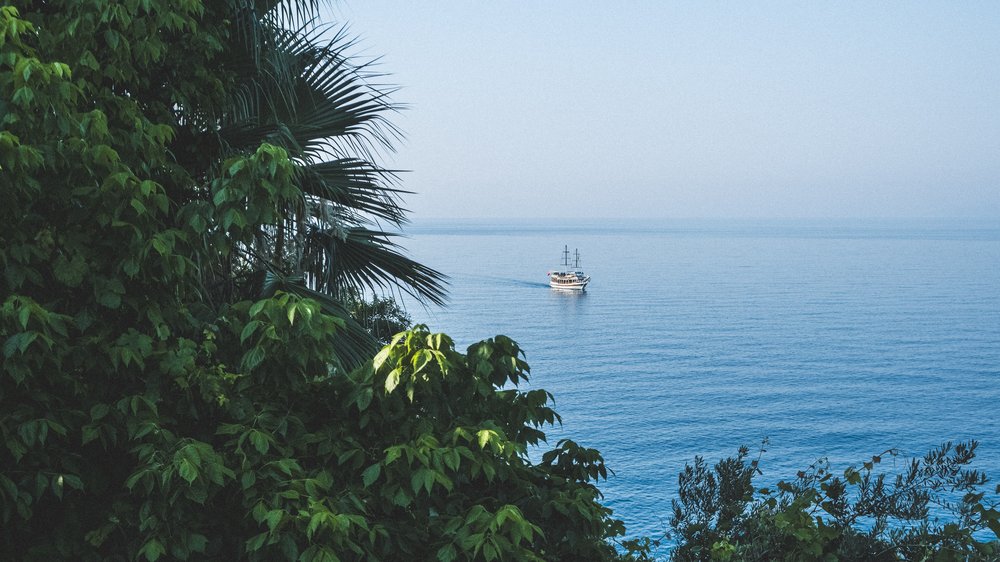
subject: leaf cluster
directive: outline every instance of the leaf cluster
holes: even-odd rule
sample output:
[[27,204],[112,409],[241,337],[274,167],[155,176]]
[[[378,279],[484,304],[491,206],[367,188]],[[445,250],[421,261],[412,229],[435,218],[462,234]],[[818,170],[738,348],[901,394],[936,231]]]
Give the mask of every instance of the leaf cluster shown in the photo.
[[544,442],[543,427],[559,421],[546,391],[520,389],[529,372],[518,345],[501,335],[458,352],[449,338],[418,327],[397,337],[380,353],[340,300],[348,287],[371,290],[396,284],[432,301],[441,296],[441,275],[402,256],[386,234],[366,219],[401,222],[402,214],[385,172],[368,158],[392,133],[381,114],[391,107],[362,68],[343,55],[344,36],[322,41],[307,17],[315,3],[175,0],[23,0],[0,8],[0,349],[0,560],[598,560],[617,556],[606,539],[624,531],[600,503],[595,481],[608,473],[598,452],[565,441],[536,465],[526,451]]
[[747,447],[710,468],[700,456],[679,475],[679,498],[674,501],[671,528],[675,545],[671,553],[672,560],[885,560],[938,560],[945,561],[994,560],[1000,557],[998,498],[987,499],[983,487],[987,482],[985,475],[968,467],[975,455],[976,442],[945,444],[921,457],[898,463],[899,470],[880,470],[886,457],[896,461],[898,453],[892,449],[836,474],[825,459],[798,473],[794,479],[779,481],[775,488],[756,488],[751,481],[759,473],[759,458],[749,461]]
[[343,291],[340,297],[344,302],[344,306],[352,319],[369,331],[375,339],[384,345],[389,343],[394,335],[411,327],[412,319],[403,307],[394,298],[375,295],[368,298],[359,291],[355,290]]

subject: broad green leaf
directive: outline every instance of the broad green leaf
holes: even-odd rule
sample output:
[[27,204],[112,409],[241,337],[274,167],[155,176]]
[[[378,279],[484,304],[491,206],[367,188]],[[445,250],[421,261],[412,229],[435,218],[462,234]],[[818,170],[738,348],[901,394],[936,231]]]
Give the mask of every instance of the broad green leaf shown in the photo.
[[249,432],[249,439],[256,450],[261,454],[265,454],[269,449],[269,438],[262,432],[252,428]]
[[256,330],[261,324],[261,321],[257,320],[252,320],[246,324],[241,332],[240,339],[241,343],[245,342]]
[[477,432],[478,444],[481,449],[486,447],[490,440],[495,434],[491,430],[483,429]]
[[386,452],[385,464],[387,465],[392,463],[400,457],[402,451],[400,446],[395,446],[387,449]]
[[311,540],[316,532],[324,522],[329,515],[329,512],[325,511],[321,511],[313,514],[310,518],[306,531],[307,538]]
[[90,410],[90,416],[93,421],[98,421],[105,417],[108,413],[110,409],[108,405],[103,403],[101,403],[93,406]]
[[251,349],[243,356],[242,367],[247,371],[251,371],[260,365],[263,361],[265,357],[264,349],[259,346],[256,346]]
[[190,484],[194,482],[198,477],[198,469],[186,458],[181,460],[178,469],[178,474]]
[[159,559],[162,555],[166,553],[166,550],[162,544],[158,539],[154,538],[146,542],[140,550],[138,555],[144,556],[148,562],[154,562]]
[[420,350],[414,354],[411,360],[411,364],[413,368],[413,374],[415,375],[421,372],[432,360],[433,356],[430,350],[423,349],[425,350]]
[[263,532],[249,539],[245,543],[245,548],[246,552],[255,552],[261,549],[268,538],[269,532]]
[[265,519],[271,532],[275,530],[284,517],[285,513],[282,509],[276,509],[270,511],[266,514]]
[[392,392],[400,383],[401,371],[399,368],[395,368],[388,375],[385,382],[385,390],[387,394]]
[[360,390],[357,397],[356,402],[359,411],[363,411],[367,409],[371,403],[373,398],[374,393],[372,389],[367,387]]
[[438,550],[436,555],[439,562],[452,562],[456,560],[458,556],[457,550],[453,544],[449,543]]
[[255,484],[256,480],[255,474],[251,471],[247,471],[242,474],[241,479],[241,487],[245,490],[249,489]]
[[31,313],[31,309],[28,305],[23,305],[18,312],[18,319],[23,331],[27,329],[27,328]]
[[363,485],[367,488],[377,480],[381,472],[381,465],[377,463],[368,467],[362,474]]
[[75,490],[83,490],[84,486],[82,481],[79,476],[71,474],[65,474],[60,477],[63,481],[64,485],[69,487]]
[[249,309],[248,313],[250,317],[254,317],[258,315],[264,308],[269,302],[268,300],[259,300],[254,303]]

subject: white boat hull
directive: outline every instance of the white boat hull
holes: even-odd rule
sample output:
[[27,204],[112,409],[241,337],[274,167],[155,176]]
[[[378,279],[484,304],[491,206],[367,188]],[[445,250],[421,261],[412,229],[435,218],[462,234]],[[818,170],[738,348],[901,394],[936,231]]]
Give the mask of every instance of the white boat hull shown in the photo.
[[588,276],[582,280],[568,281],[562,281],[551,279],[549,284],[551,288],[564,290],[581,291],[585,290],[586,287],[590,280]]
[[575,291],[584,291],[586,287],[586,283],[576,284],[559,284],[550,282],[550,287],[554,289],[562,290]]

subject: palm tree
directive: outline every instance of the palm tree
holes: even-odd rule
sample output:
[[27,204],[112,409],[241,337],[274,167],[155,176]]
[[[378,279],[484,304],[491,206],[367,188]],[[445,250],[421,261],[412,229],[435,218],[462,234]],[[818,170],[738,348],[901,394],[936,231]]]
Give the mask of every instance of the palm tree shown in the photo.
[[[283,148],[295,165],[294,181],[302,196],[286,207],[278,224],[260,225],[249,243],[236,244],[227,258],[208,270],[209,286],[224,299],[266,296],[280,289],[318,299],[329,311],[345,319],[348,315],[340,304],[354,294],[408,294],[425,303],[443,304],[445,292],[444,275],[405,256],[395,240],[406,219],[396,174],[376,163],[379,153],[391,150],[401,134],[386,117],[400,108],[387,99],[392,90],[374,82],[381,76],[347,54],[355,42],[341,29],[318,24],[319,1],[231,0],[233,32],[224,65],[232,74],[226,107],[204,131],[205,137],[196,145],[217,147],[216,153],[191,155],[204,161],[206,179],[219,175],[221,162],[230,156],[251,153],[264,142]],[[375,348],[375,341],[359,325],[350,323],[343,351],[347,363],[358,363]]]

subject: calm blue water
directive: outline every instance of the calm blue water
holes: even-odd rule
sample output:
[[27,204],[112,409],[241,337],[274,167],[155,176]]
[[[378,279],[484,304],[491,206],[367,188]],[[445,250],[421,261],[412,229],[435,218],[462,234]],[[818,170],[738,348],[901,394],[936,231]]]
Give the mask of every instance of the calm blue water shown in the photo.
[[[630,535],[659,535],[666,528],[679,471],[698,454],[713,461],[767,438],[771,441],[762,463],[765,481],[786,478],[825,455],[840,469],[892,447],[917,455],[947,440],[980,439],[979,467],[1000,480],[1000,223],[894,222],[752,222],[696,221],[634,222],[525,222],[489,223],[442,221],[411,225],[406,245],[411,255],[451,276],[451,302],[445,309],[409,308],[415,319],[452,335],[461,347],[502,332],[521,343],[532,369],[532,386],[552,391],[565,425],[548,432],[551,444],[565,436],[601,450],[616,475],[602,485],[607,503],[627,525]],[[583,268],[593,279],[585,294],[570,294],[549,289],[545,273],[558,264],[564,243],[580,250]]]

